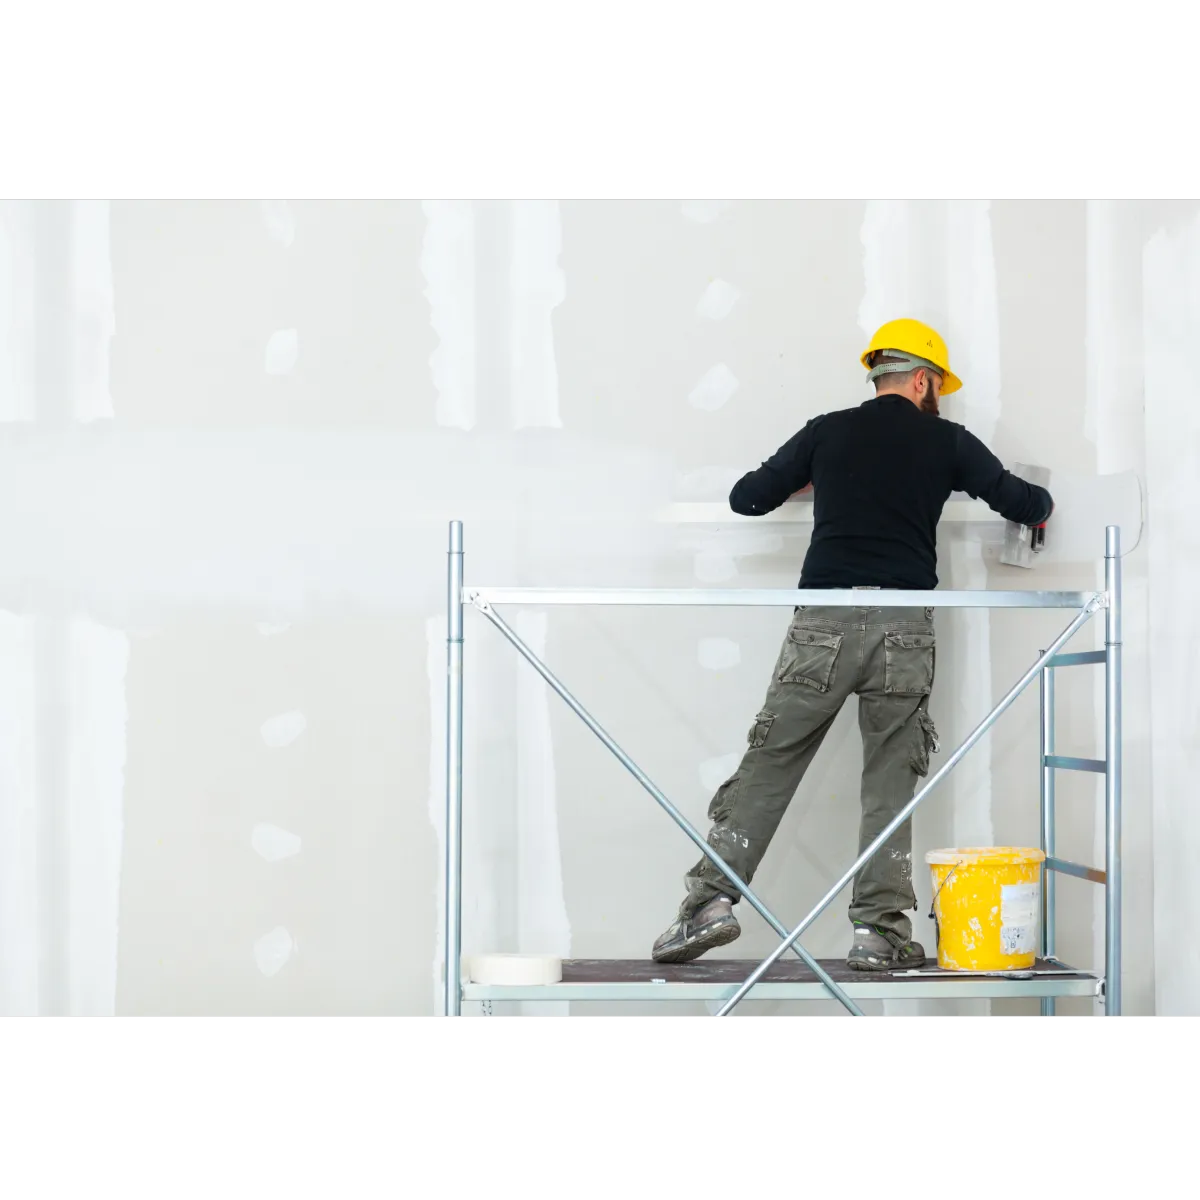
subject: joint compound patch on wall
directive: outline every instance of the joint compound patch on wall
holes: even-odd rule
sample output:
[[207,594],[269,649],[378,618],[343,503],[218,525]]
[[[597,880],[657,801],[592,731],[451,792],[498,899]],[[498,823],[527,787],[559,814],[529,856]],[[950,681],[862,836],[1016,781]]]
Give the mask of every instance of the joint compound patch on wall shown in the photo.
[[255,942],[253,951],[256,964],[261,973],[269,978],[278,974],[298,949],[297,944],[287,929],[280,926],[263,935]]
[[36,412],[35,335],[36,290],[35,283],[35,247],[33,225],[33,201],[5,200],[0,202],[0,422],[33,420]]
[[282,748],[294,742],[305,730],[307,723],[304,713],[297,711],[289,711],[268,719],[261,725],[261,736],[267,746],[273,748]]
[[267,343],[265,354],[265,370],[268,375],[277,376],[289,374],[295,367],[298,359],[298,331],[292,328],[278,330],[272,334]]
[[1038,940],[1040,885],[1035,882],[1001,886],[1001,923],[1000,934],[1001,952],[1007,955],[1026,954],[1036,951]]
[[729,316],[741,296],[740,290],[732,284],[721,279],[714,279],[707,285],[697,304],[696,313],[699,318],[719,322]]
[[558,378],[552,318],[554,309],[563,302],[566,292],[565,274],[559,264],[562,245],[561,216],[557,200],[524,200],[511,203],[510,301],[510,391],[514,428],[562,428],[559,406]]
[[424,293],[430,305],[430,323],[439,341],[430,358],[430,368],[437,395],[435,416],[438,426],[471,430],[476,425],[476,222],[473,202],[468,200],[422,201],[426,223],[419,266],[426,283]]
[[110,242],[110,202],[105,200],[82,200],[72,203],[72,241],[71,281],[73,309],[74,395],[73,408],[76,419],[82,422],[114,418],[114,408],[110,388],[110,348],[115,329],[115,314]]
[[426,664],[430,718],[427,813],[436,838],[437,850],[436,921],[432,967],[432,1011],[441,1012],[444,1002],[444,966],[445,958],[444,935],[446,916],[446,865],[447,701],[446,690],[447,668],[447,619],[444,614],[425,618]]
[[721,637],[709,637],[700,640],[697,647],[697,656],[700,666],[706,669],[715,671],[726,670],[736,666],[741,663],[741,653],[739,644],[732,639]]
[[720,215],[731,207],[733,201],[727,200],[686,200],[681,203],[681,213],[685,219],[696,224],[710,224],[716,221]]
[[739,766],[743,756],[741,750],[729,754],[704,760],[699,766],[699,776],[701,784],[707,792],[715,792],[719,786],[732,776]]
[[259,823],[254,826],[251,835],[251,845],[255,852],[268,862],[276,862],[299,854],[301,850],[301,838],[295,834],[269,823]]
[[721,408],[731,399],[738,389],[739,381],[732,371],[723,363],[718,363],[707,372],[692,390],[688,397],[689,404],[693,407],[705,411],[715,411]]
[[296,226],[294,216],[287,200],[260,200],[260,209],[270,238],[285,248],[289,248],[294,241]]

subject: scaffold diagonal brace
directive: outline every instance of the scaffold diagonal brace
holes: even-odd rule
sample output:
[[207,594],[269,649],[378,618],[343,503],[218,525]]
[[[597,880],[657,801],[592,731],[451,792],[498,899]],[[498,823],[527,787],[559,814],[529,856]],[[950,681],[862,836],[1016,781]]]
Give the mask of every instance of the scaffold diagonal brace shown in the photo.
[[883,847],[891,836],[912,814],[917,807],[950,772],[1011,705],[1048,662],[1105,603],[1103,597],[1093,597],[1057,638],[953,753],[947,761],[896,815],[832,886],[812,910],[772,953],[766,957],[715,1015],[722,1016],[729,1014],[788,948],[820,915],[869,860]]
[[[699,833],[695,828],[614,740],[535,653],[503,619],[487,601],[476,597],[474,604],[619,761],[694,843],[734,885],[745,899],[780,936],[786,935],[787,929]],[[792,949],[832,994],[852,1015],[863,1016],[862,1010],[795,939],[791,937],[786,948]]]

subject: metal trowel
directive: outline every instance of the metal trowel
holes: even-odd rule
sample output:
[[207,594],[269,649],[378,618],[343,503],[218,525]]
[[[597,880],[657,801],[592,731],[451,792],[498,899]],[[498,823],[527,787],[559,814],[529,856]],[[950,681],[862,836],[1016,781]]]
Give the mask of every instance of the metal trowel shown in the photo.
[[[1000,559],[1003,564],[1032,569],[1036,557],[1045,547],[1046,526],[1028,527],[1012,521],[1006,521],[1004,544]],[[1049,488],[1050,469],[1018,463],[1014,465],[1012,473],[1030,483]]]

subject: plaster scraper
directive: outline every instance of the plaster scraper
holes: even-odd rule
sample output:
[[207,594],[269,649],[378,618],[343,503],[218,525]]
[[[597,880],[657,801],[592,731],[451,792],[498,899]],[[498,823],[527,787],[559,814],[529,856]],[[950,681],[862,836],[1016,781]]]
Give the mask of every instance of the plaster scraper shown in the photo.
[[1104,554],[1105,528],[1110,525],[1120,526],[1122,535],[1121,554],[1130,552],[1140,541],[1144,518],[1143,493],[1140,477],[1132,471],[1101,475],[1072,474],[1026,464],[1015,464],[1012,473],[1030,482],[1048,488],[1055,502],[1054,512],[1044,527],[1032,528],[1007,521],[1000,563],[1028,569],[1043,563],[1093,562]]
[[[1034,556],[1042,551],[1045,545],[1045,525],[1033,527],[1022,525],[1014,521],[1006,521],[1004,545],[1000,560],[1003,564],[1032,569]],[[1050,471],[1043,467],[1017,463],[1011,473],[1030,483],[1049,489]]]

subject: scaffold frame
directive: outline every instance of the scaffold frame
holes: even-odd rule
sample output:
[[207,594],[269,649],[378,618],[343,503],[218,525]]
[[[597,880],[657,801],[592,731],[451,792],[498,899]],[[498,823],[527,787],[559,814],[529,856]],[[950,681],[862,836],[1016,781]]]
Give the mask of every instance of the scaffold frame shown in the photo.
[[[1058,997],[1102,996],[1105,1015],[1121,1014],[1121,715],[1122,665],[1120,528],[1106,527],[1104,591],[945,591],[871,590],[870,607],[1025,608],[1076,610],[1070,622],[941,766],[829,889],[807,916],[790,930],[734,872],[692,824],[496,611],[496,605],[798,606],[862,607],[863,591],[799,589],[665,589],[468,587],[464,581],[463,522],[450,522],[447,581],[446,798],[443,944],[445,968],[444,1013],[460,1016],[464,1000],[490,1005],[494,1001],[704,1000],[720,1004],[715,1016],[729,1015],[742,1000],[836,999],[852,1015],[863,1015],[858,1000],[1038,997],[1043,1015],[1053,1015]],[[530,985],[464,983],[462,976],[462,848],[464,611],[468,606],[478,610],[531,666],[780,936],[779,946],[754,967],[730,960],[708,960],[672,968],[631,960],[567,960],[559,983]],[[815,960],[798,940],[876,852],[1036,678],[1040,686],[1040,842],[1046,857],[1042,874],[1041,955],[1030,971],[984,974],[923,969],[857,976],[836,962]],[[1089,759],[1056,755],[1054,734],[1055,672],[1066,667],[1103,664],[1105,671],[1105,758]],[[1104,774],[1105,862],[1103,870],[1061,859],[1055,855],[1055,777],[1062,769]],[[1069,874],[1106,887],[1104,973],[1072,969],[1056,959],[1056,875]],[[1062,650],[1093,615],[1105,612],[1105,649],[1070,653]],[[800,961],[789,966],[779,961],[790,951]]]

